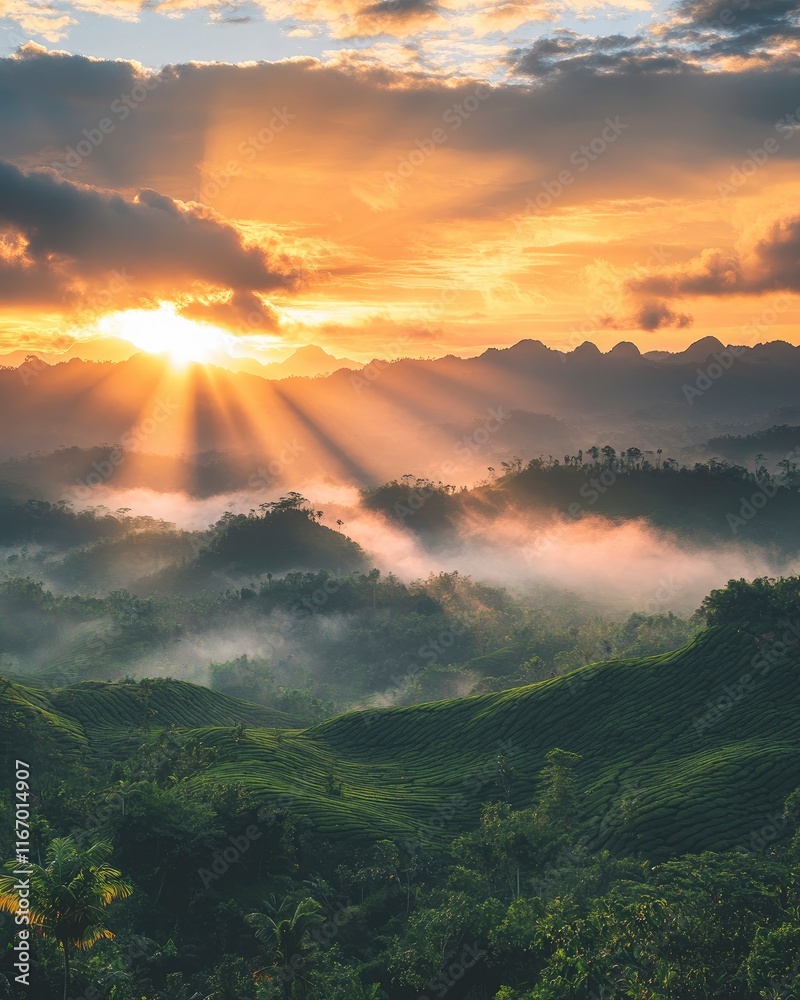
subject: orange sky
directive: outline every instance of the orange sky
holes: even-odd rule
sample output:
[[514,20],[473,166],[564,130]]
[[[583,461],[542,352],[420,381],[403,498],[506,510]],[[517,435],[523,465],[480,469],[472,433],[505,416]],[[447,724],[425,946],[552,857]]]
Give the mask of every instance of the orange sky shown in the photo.
[[[200,357],[228,351],[270,361],[307,342],[351,358],[473,354],[530,337],[567,350],[589,338],[605,350],[624,339],[647,349],[679,349],[709,333],[730,344],[782,339],[799,344],[800,216],[794,215],[799,91],[793,38],[776,34],[775,0],[760,0],[742,32],[742,48],[757,27],[765,55],[736,55],[736,32],[708,40],[703,54],[680,33],[694,14],[688,1],[668,10],[647,34],[609,41],[540,22],[530,46],[498,53],[497,41],[459,23],[483,40],[482,72],[455,77],[397,53],[420,40],[378,38],[367,50],[260,63],[181,64],[159,73],[123,59],[87,59],[31,42],[0,65],[7,118],[20,122],[0,165],[0,350],[60,350],[76,340],[113,337]],[[342,34],[326,10],[317,14],[332,37]]]

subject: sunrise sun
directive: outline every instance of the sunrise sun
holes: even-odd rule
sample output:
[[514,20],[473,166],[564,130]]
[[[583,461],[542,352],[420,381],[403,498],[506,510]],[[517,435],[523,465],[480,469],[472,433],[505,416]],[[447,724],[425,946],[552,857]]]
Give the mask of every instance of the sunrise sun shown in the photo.
[[101,333],[125,339],[143,351],[156,355],[166,355],[173,365],[181,367],[191,363],[206,363],[223,359],[228,356],[229,334],[217,327],[196,322],[179,315],[173,304],[163,303],[155,310],[135,309],[129,310],[104,317],[99,326]]

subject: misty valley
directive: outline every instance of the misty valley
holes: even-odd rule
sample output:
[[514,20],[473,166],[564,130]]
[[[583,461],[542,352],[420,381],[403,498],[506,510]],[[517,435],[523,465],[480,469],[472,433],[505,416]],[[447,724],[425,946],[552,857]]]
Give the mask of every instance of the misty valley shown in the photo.
[[[31,799],[0,798],[9,832],[31,815],[29,839],[2,841],[10,862],[0,884],[7,993],[22,980],[26,996],[168,1000],[296,998],[427,998],[789,997],[797,974],[796,865],[800,850],[798,687],[800,508],[799,427],[766,421],[688,425],[681,441],[665,431],[666,447],[596,445],[524,459],[512,451],[521,439],[562,445],[563,425],[504,410],[489,431],[481,414],[448,429],[450,460],[423,455],[421,466],[456,473],[455,481],[408,473],[378,483],[305,471],[300,460],[312,441],[298,434],[283,458],[234,449],[174,454],[132,441],[7,456],[0,466],[0,704],[3,760]],[[40,899],[29,943],[17,936],[9,915],[21,912],[20,871]]]

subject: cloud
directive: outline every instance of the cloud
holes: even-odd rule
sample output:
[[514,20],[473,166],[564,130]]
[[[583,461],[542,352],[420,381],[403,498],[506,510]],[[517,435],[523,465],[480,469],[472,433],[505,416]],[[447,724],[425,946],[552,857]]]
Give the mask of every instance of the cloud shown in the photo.
[[181,314],[189,318],[229,328],[235,332],[251,334],[275,331],[279,326],[278,314],[255,293],[238,290],[224,296],[193,298],[179,310]]
[[480,4],[460,4],[456,2],[451,5],[455,10],[452,21],[454,27],[479,35],[514,31],[529,23],[554,20],[561,5],[547,0],[500,0],[502,1]]
[[[566,34],[530,50],[529,69],[546,74],[544,85],[493,85],[490,99],[456,129],[443,120],[449,109],[473,94],[478,81],[446,81],[380,67],[331,67],[311,59],[243,65],[216,64],[176,66],[163,73],[157,86],[137,64],[54,55],[31,49],[19,58],[0,60],[0,118],[6,159],[28,167],[54,162],[106,116],[114,118],[115,130],[73,173],[96,185],[119,188],[150,187],[186,201],[201,187],[204,166],[223,171],[234,160],[242,178],[229,179],[228,190],[252,191],[262,206],[296,201],[298,218],[323,185],[331,213],[358,218],[354,188],[389,193],[384,175],[417,150],[436,127],[446,125],[446,141],[410,178],[408,194],[421,196],[425,183],[444,168],[451,193],[463,187],[457,198],[437,195],[438,212],[461,211],[520,212],[539,181],[558,176],[576,149],[596,136],[609,115],[630,124],[621,141],[595,162],[566,194],[567,198],[642,194],[659,198],[708,181],[704,174],[739,158],[750,143],[760,145],[786,107],[797,78],[791,71],[707,73],[667,70],[670,53],[661,53],[661,63],[643,63],[643,52],[613,68],[621,38],[599,49],[609,63],[609,72],[585,71],[579,63],[551,72],[554,58],[580,59],[592,46]],[[143,80],[153,87],[123,121],[109,111],[116,100],[144,87]],[[283,132],[269,132],[273,109],[286,108],[294,117]],[[454,177],[451,158],[469,157],[469,175]],[[800,147],[785,143],[776,159],[797,157]],[[494,176],[480,176],[485,164]]]
[[572,31],[562,30],[550,36],[540,38],[527,48],[514,49],[509,53],[508,60],[515,74],[539,78],[578,73],[596,74],[603,73],[632,76],[642,73],[679,73],[700,68],[688,53],[676,47],[660,45],[644,36],[632,36],[616,35],[596,37],[580,35]]
[[771,221],[760,233],[746,235],[735,248],[728,250],[710,248],[685,263],[658,273],[630,280],[629,287],[634,292],[677,297],[689,295],[723,296],[732,295],[757,295],[772,291],[800,292],[800,214],[786,219]]
[[[270,0],[253,0],[248,9],[259,10],[264,19],[276,21],[292,20],[304,25],[319,26],[336,38],[373,37],[378,36],[409,37],[427,31],[467,31],[480,35],[513,31],[530,22],[552,19],[565,5],[565,0],[492,0],[485,4],[470,0],[283,0],[279,5]],[[246,23],[253,15],[240,13],[241,5],[233,3],[220,4],[217,0],[117,0],[113,4],[103,0],[75,0],[63,6],[79,15],[88,13],[135,21],[144,11],[175,17],[197,10],[208,10],[216,23]],[[26,29],[52,41],[64,37],[70,27],[77,22],[75,18],[32,3],[28,0],[7,0],[2,8],[3,16],[13,19]],[[643,10],[649,7],[644,0],[571,0],[578,9],[605,5]]]
[[435,0],[379,0],[357,7],[353,13],[353,33],[372,34],[382,33],[387,27],[390,31],[400,25],[409,28],[417,28],[421,24],[441,15],[441,8]]
[[[181,308],[237,330],[260,300],[267,328],[270,304],[279,313],[282,333],[294,323],[331,346],[367,356],[383,328],[360,320],[378,315],[395,329],[429,328],[436,343],[460,351],[522,338],[538,327],[567,342],[573,324],[586,325],[574,291],[583,269],[601,256],[618,271],[619,308],[605,308],[598,297],[584,307],[652,330],[680,329],[691,310],[675,310],[666,269],[632,270],[666,243],[670,262],[697,257],[699,248],[711,246],[700,268],[705,283],[724,280],[705,273],[753,267],[732,243],[730,219],[716,195],[717,181],[776,130],[776,121],[796,111],[796,72],[780,67],[709,72],[691,63],[672,71],[650,62],[646,45],[614,34],[594,47],[574,34],[559,33],[528,52],[536,78],[486,85],[476,79],[432,77],[415,60],[417,45],[380,40],[379,45],[401,47],[413,70],[352,64],[335,66],[308,57],[273,63],[175,65],[154,76],[135,63],[48,53],[36,46],[0,63],[0,119],[6,159],[27,175],[64,157],[109,117],[116,128],[66,175],[77,189],[116,191],[134,218],[161,219],[170,240],[172,209],[228,233],[225,252],[202,254],[199,223],[180,225],[198,236],[197,249],[181,244],[172,255],[187,265],[137,265]],[[779,150],[747,185],[748,211],[763,211],[760,200],[776,202],[800,151],[800,144],[779,138]],[[92,281],[87,261],[63,255],[30,263],[25,280],[46,286],[48,299]],[[306,272],[315,277],[299,298],[283,294]],[[607,143],[608,119],[625,125],[617,140]],[[111,111],[124,96],[134,105],[124,118]],[[621,294],[632,276],[653,284]],[[580,62],[601,54],[604,68]],[[263,269],[276,286],[262,287]],[[496,292],[488,309],[483,292]]]
[[289,288],[298,276],[277,263],[260,247],[245,245],[235,227],[199,207],[187,206],[150,189],[143,189],[133,198],[58,179],[51,171],[25,172],[13,165],[0,160],[0,223],[5,229],[1,274],[8,281],[19,279],[26,294],[37,293],[37,286],[52,297],[59,288],[65,298],[105,284],[111,274],[124,274],[131,289],[138,288],[149,294],[198,283],[229,289],[241,296],[254,290],[266,291]]
[[[558,4],[544,0],[496,0],[486,3],[477,3],[471,0],[349,0],[292,0],[283,6],[283,16],[290,16],[307,23],[321,23],[337,38],[368,37],[379,35],[406,37],[430,31],[467,31],[478,36],[515,30],[527,23],[552,19]],[[268,2],[261,2],[266,17],[276,16]]]
[[789,19],[797,14],[797,5],[795,0],[680,0],[674,7],[675,16],[688,24],[707,26],[719,31],[734,33],[746,31],[755,26],[782,29],[791,25]]
[[748,57],[770,54],[775,58],[791,55],[791,51],[785,51],[786,43],[796,42],[800,37],[796,0],[680,0],[673,9],[673,15],[662,34],[665,40],[692,48],[705,58]]
[[640,328],[651,332],[662,328],[675,327],[681,329],[692,325],[692,317],[685,314],[672,311],[666,303],[659,301],[648,301],[639,308],[635,318],[636,325]]
[[664,20],[655,20],[643,34],[594,36],[563,29],[538,39],[528,46],[511,50],[507,59],[515,74],[539,78],[576,72],[625,74],[697,72],[711,65],[729,69],[731,60],[759,65],[769,61],[791,61],[797,56],[796,43],[800,36],[796,0],[678,0]]
[[[55,42],[66,36],[72,26],[78,23],[75,18],[52,7],[27,0],[0,0],[0,18],[12,19],[25,32],[38,35],[48,41]],[[17,41],[22,42],[21,36]]]

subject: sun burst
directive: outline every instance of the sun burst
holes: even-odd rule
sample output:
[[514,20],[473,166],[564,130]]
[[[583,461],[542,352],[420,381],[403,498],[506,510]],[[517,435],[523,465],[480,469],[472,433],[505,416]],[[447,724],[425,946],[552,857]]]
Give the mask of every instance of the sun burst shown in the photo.
[[229,349],[231,335],[218,327],[196,322],[180,315],[173,304],[163,303],[155,310],[135,309],[126,310],[103,318],[99,325],[101,333],[121,338],[128,341],[141,350],[154,355],[165,355],[175,367],[184,367],[192,363],[211,363],[229,358],[231,353]]

